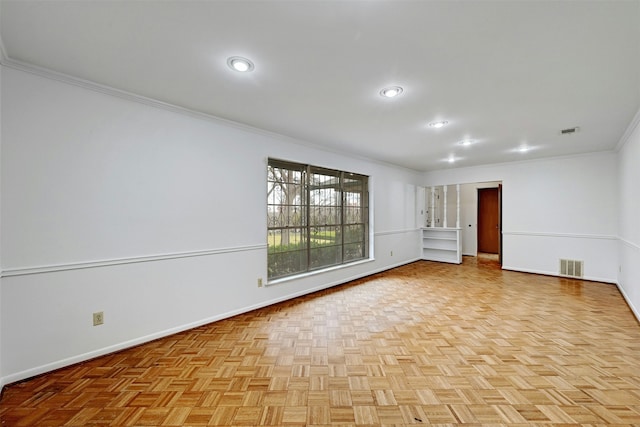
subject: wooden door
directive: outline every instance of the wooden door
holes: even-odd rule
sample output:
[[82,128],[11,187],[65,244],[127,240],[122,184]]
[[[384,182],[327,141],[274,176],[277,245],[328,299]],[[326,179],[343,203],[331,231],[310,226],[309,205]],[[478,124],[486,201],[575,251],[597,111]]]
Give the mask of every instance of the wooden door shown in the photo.
[[478,189],[478,233],[477,238],[478,252],[482,252],[496,254],[500,253],[500,220],[499,197],[499,188],[488,188],[486,189]]

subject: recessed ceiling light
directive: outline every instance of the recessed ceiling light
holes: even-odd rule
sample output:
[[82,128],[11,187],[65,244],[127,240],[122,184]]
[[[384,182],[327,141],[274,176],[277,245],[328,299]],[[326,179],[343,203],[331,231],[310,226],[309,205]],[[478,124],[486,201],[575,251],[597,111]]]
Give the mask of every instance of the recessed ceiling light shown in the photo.
[[448,124],[448,121],[437,121],[439,122],[435,122],[429,123],[429,126],[435,128],[441,128]]
[[240,72],[250,72],[255,68],[253,63],[248,59],[237,56],[227,58],[227,63],[230,68],[235,71]]
[[393,87],[388,87],[383,89],[380,91],[380,95],[387,98],[391,98],[395,97],[399,95],[403,92],[403,88],[399,86],[391,86]]
[[543,147],[538,145],[537,146],[533,146],[523,141],[520,145],[508,150],[508,152],[513,153],[519,153],[523,154],[538,150],[539,149]]
[[454,154],[450,154],[449,156],[445,158],[440,160],[442,162],[446,162],[450,164],[456,163],[457,162],[463,159],[462,157],[458,157]]
[[464,146],[469,146],[475,143],[476,141],[472,139],[465,139],[461,141],[457,144]]

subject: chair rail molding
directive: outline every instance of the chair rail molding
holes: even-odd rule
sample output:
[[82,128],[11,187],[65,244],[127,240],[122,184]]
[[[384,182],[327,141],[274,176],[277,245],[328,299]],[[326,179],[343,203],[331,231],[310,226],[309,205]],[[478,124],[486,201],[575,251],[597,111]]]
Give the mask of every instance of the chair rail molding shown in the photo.
[[163,254],[157,254],[145,256],[129,257],[108,259],[73,263],[57,264],[41,266],[22,267],[2,269],[0,277],[8,277],[37,274],[71,270],[85,269],[146,262],[151,262],[182,258],[197,257],[238,252],[261,250],[267,250],[267,244],[256,244],[252,245],[211,249],[206,250],[178,252]]

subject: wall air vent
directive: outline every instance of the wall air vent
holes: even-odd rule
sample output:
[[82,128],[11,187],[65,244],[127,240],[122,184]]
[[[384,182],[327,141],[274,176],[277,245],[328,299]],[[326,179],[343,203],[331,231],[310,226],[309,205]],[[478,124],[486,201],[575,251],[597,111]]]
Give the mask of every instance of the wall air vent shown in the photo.
[[583,278],[584,262],[582,261],[576,260],[560,259],[560,273],[559,271],[560,276],[576,278]]
[[561,135],[572,134],[578,132],[580,128],[578,127],[572,127],[574,128],[570,128],[562,129],[560,132]]

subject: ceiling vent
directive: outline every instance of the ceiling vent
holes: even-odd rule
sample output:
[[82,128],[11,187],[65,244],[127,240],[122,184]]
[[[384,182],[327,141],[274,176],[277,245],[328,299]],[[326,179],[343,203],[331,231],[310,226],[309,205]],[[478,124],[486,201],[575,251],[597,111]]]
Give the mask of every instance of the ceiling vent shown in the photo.
[[560,132],[561,135],[572,134],[578,132],[580,128],[578,127],[572,127],[574,128],[570,128],[562,129]]

